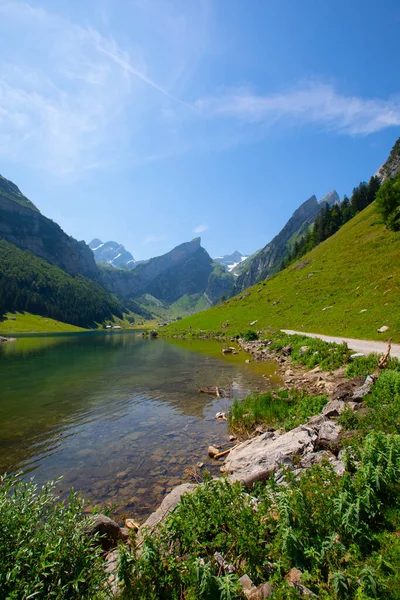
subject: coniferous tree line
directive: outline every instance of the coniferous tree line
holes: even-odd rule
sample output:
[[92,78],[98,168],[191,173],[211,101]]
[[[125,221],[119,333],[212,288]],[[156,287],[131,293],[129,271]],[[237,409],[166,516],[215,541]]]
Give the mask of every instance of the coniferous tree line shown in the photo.
[[96,283],[80,275],[73,277],[65,272],[31,253],[20,249],[0,238],[0,317],[9,311],[27,312],[40,315],[83,327],[89,327],[106,319],[111,319],[113,315],[122,317],[121,307],[118,301],[106,292]]
[[380,187],[380,179],[376,176],[371,176],[369,183],[361,182],[358,186],[354,188],[350,200],[346,195],[340,204],[331,205],[327,204],[320,212],[313,225],[309,227],[304,235],[294,243],[292,250],[281,266],[281,270],[298,259],[338,231],[340,227],[373,202]]

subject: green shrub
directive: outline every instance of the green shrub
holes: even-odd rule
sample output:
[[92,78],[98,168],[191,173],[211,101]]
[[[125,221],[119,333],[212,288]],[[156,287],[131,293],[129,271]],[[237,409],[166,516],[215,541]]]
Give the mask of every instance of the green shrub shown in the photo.
[[[139,600],[159,600],[241,598],[236,581],[246,572],[256,585],[268,580],[274,584],[274,598],[296,598],[299,594],[288,586],[285,575],[293,566],[302,570],[304,583],[321,599],[340,598],[357,599],[380,598],[397,600],[400,587],[400,543],[395,533],[400,523],[399,479],[400,475],[400,436],[371,433],[346,461],[349,469],[343,477],[338,477],[328,463],[314,466],[297,479],[288,471],[285,486],[279,486],[271,480],[255,488],[250,495],[239,485],[220,480],[207,481],[191,494],[184,496],[178,506],[157,531],[145,536],[140,556],[126,548],[123,579],[129,583],[123,592],[123,598]],[[226,575],[213,557],[218,551],[235,570],[233,576]]]
[[259,339],[259,337],[255,330],[249,329],[241,336],[246,341],[255,341]]
[[[370,354],[364,357],[359,357],[350,362],[346,368],[346,375],[350,378],[357,376],[361,376],[365,377],[369,374],[373,374],[377,370],[379,361],[382,355],[376,354]],[[387,366],[387,369],[390,370],[400,371],[400,361],[396,358],[389,358]]]
[[304,422],[310,417],[320,412],[327,401],[326,396],[313,396],[301,391],[293,390],[284,390],[275,392],[268,392],[264,394],[252,394],[241,400],[235,399],[231,406],[228,414],[228,418],[231,429],[240,432],[251,432],[256,426],[260,424],[276,428],[283,427],[288,430],[293,428]]
[[104,584],[104,570],[99,548],[95,546],[86,533],[87,520],[83,515],[83,502],[75,493],[71,493],[67,502],[62,502],[54,495],[55,483],[50,483],[40,489],[31,482],[26,483],[16,476],[1,476],[0,481],[0,598],[15,600],[32,598],[43,600],[51,598],[64,599],[102,599],[108,597]]
[[300,335],[289,335],[279,331],[273,338],[270,348],[279,352],[285,347],[290,346],[291,350],[290,355],[293,361],[304,365],[311,369],[318,365],[325,370],[332,371],[347,363],[352,352],[348,348],[346,344],[327,343],[317,338],[311,338]]

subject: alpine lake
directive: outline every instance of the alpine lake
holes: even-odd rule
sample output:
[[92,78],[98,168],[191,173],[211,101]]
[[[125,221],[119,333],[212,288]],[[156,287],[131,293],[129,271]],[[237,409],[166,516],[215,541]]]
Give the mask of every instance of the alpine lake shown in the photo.
[[[120,520],[129,515],[142,520],[159,505],[165,495],[175,486],[190,479],[194,466],[203,463],[196,471],[206,469],[217,475],[221,462],[208,459],[207,450],[209,445],[228,447],[229,435],[227,422],[216,420],[215,413],[228,411],[233,398],[240,398],[252,391],[265,391],[280,384],[275,363],[246,363],[247,355],[243,353],[222,355],[222,348],[228,345],[211,340],[170,340],[145,338],[138,332],[87,332],[75,334],[17,335],[17,341],[0,344],[0,473],[22,471],[26,478],[33,477],[38,485],[62,477],[55,487],[63,498],[71,487],[82,493],[87,501],[87,509],[109,506]],[[217,398],[198,392],[198,386],[215,386],[231,390],[230,397]]]

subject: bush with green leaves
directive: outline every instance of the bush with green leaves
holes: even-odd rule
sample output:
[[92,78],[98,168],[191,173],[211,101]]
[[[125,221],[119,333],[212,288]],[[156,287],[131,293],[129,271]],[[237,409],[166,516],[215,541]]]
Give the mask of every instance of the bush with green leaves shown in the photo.
[[284,347],[290,346],[291,350],[290,355],[292,360],[306,366],[311,369],[318,365],[324,370],[332,371],[346,364],[352,352],[345,344],[329,343],[317,338],[312,338],[301,335],[289,335],[282,332],[277,332],[273,337],[269,348],[281,353]]
[[[382,356],[378,354],[372,353],[365,356],[357,357],[348,364],[346,368],[346,376],[350,378],[357,376],[361,376],[365,377],[370,374],[373,374],[378,368],[378,364]],[[388,359],[386,370],[400,371],[400,361],[395,357]]]
[[[207,480],[192,493],[182,497],[180,504],[159,528],[145,536],[139,554],[125,546],[120,563],[120,577],[126,583],[121,595],[126,599],[145,600],[215,599],[242,598],[237,579],[245,573],[258,585],[268,580],[274,584],[274,598],[297,598],[299,593],[288,586],[285,576],[292,567],[301,569],[303,583],[321,599],[368,599],[375,598],[398,599],[400,587],[400,541],[396,533],[400,524],[400,436],[369,433],[358,448],[349,450],[345,460],[347,472],[339,478],[328,463],[316,465],[297,479],[288,471],[285,486],[278,486],[272,479],[254,489],[250,496],[240,484],[231,484],[222,480]],[[226,574],[213,557],[218,551],[235,570],[231,575]]]
[[255,341],[259,339],[257,332],[251,329],[248,329],[245,333],[240,336],[246,341]]
[[366,410],[361,417],[357,412],[352,414],[349,409],[343,412],[339,418],[339,423],[346,429],[354,430],[355,429],[359,430],[360,435],[365,435],[371,430],[389,433],[400,433],[400,371],[392,370],[383,370],[380,374],[370,393],[364,400]]
[[49,483],[40,489],[32,482],[24,482],[19,476],[1,476],[0,481],[0,598],[10,600],[35,599],[39,600],[58,599],[77,599],[103,600],[109,596],[105,587],[104,567],[99,548],[87,534],[87,519],[83,514],[83,500],[75,493],[71,492],[68,501],[60,501],[55,494],[55,483]]
[[235,399],[229,410],[228,417],[230,428],[234,431],[242,433],[250,433],[258,425],[264,425],[277,428],[284,427],[287,431],[303,423],[310,417],[320,413],[327,401],[327,396],[314,396],[299,390],[282,390],[269,392],[262,394],[252,394],[240,400]]

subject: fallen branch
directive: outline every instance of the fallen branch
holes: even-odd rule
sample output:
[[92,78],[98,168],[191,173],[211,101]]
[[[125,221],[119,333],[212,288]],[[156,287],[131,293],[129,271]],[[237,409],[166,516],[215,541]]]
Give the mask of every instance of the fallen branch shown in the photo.
[[227,395],[226,391],[216,386],[203,387],[197,386],[200,393],[202,393],[210,395],[215,395],[217,398],[226,397]]
[[381,369],[385,368],[387,365],[388,360],[390,355],[392,340],[391,338],[388,343],[388,348],[386,354],[383,356],[381,358],[378,363],[378,368]]
[[234,449],[240,445],[241,444],[236,444],[236,445],[215,455],[213,457],[214,459],[218,459],[222,457],[227,455],[228,454]]

